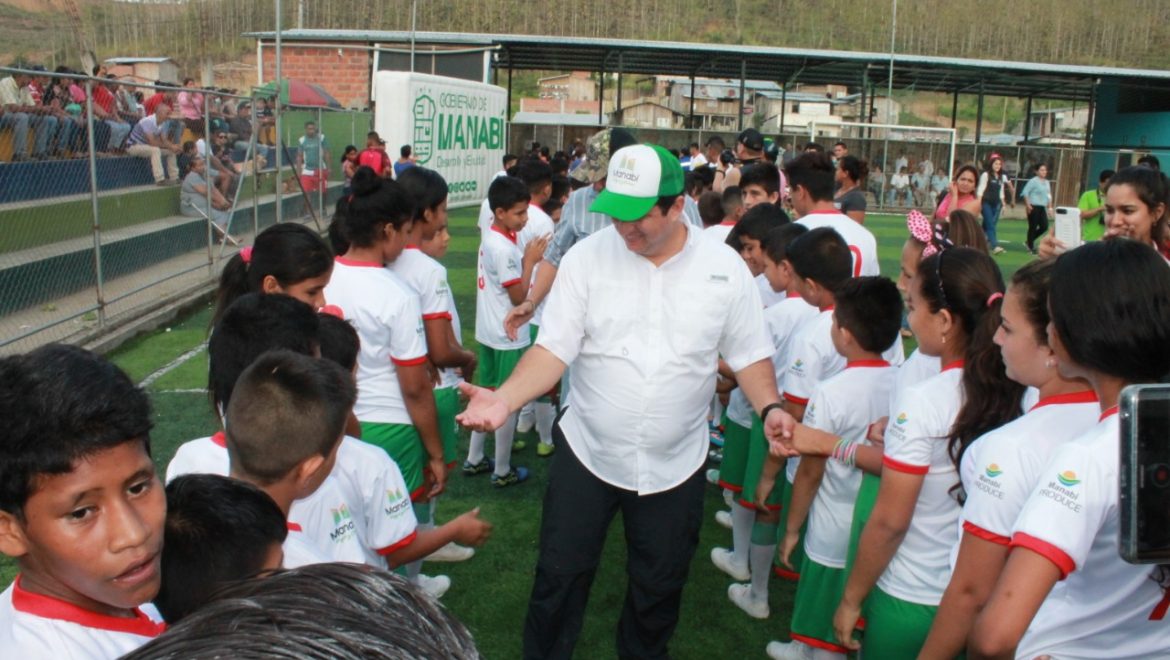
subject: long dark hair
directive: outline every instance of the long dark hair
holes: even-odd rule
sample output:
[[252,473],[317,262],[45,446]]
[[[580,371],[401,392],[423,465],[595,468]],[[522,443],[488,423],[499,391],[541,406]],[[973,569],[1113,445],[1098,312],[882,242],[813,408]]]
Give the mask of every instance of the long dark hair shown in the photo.
[[[992,339],[1000,323],[1000,309],[1004,284],[999,267],[990,256],[970,248],[952,248],[930,256],[919,265],[918,274],[922,296],[933,313],[946,308],[962,329],[965,340],[962,382],[963,403],[948,436],[948,450],[956,468],[960,465],[963,455],[972,442],[982,435],[1020,416],[1024,386],[1007,378],[1000,351]],[[962,493],[955,493],[959,500],[963,499]]]
[[329,247],[319,235],[302,225],[295,223],[281,223],[269,227],[257,235],[250,249],[246,248],[229,259],[221,273],[212,322],[213,326],[233,301],[248,293],[259,292],[265,278],[272,275],[283,288],[322,275],[332,270],[333,254]]
[[379,177],[370,167],[362,166],[356,170],[352,180],[353,193],[340,199],[337,203],[334,222],[340,222],[341,233],[349,244],[367,248],[377,242],[377,235],[387,222],[399,230],[414,217],[414,205],[411,199],[395,181]]

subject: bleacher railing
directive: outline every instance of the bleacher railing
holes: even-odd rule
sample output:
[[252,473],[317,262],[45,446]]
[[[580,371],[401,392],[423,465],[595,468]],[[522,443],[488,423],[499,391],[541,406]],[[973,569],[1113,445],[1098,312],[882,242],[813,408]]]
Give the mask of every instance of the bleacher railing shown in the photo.
[[[235,94],[190,86],[153,84],[29,68],[0,68],[0,354],[22,352],[51,341],[89,344],[203,294],[213,287],[224,262],[278,217],[325,231],[331,206],[340,194],[344,179],[339,161],[310,180],[297,156],[303,122],[314,120],[337,162],[346,144],[353,144],[370,129],[370,114],[326,108],[279,107],[286,136],[278,141],[268,101],[258,92]],[[273,167],[275,149],[284,150],[280,172]]]

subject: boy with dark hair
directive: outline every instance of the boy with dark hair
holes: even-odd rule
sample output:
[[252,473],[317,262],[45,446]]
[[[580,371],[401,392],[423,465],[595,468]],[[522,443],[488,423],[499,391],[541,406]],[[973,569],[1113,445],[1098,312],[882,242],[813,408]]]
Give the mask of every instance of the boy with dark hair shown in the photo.
[[199,608],[218,590],[231,583],[260,575],[264,572],[281,568],[283,557],[282,546],[288,534],[285,515],[269,495],[252,484],[218,475],[194,474],[176,478],[166,488],[167,513],[164,537],[165,549],[162,560],[162,584],[154,603],[168,623],[173,624]]
[[704,236],[722,243],[726,243],[732,229],[742,217],[744,212],[741,190],[735,186],[730,186],[720,192],[723,217],[719,224],[705,229]]
[[750,211],[756,204],[765,203],[778,204],[780,200],[780,173],[776,165],[766,161],[760,161],[742,168],[739,184],[744,208]]
[[722,195],[712,191],[702,192],[698,200],[698,205],[700,216],[704,229],[717,225],[723,220]]
[[[352,376],[335,363],[316,359],[289,351],[279,350],[262,354],[240,376],[227,409],[226,440],[231,476],[252,483],[268,494],[287,518],[294,501],[311,497],[328,477],[332,470],[348,416],[356,399],[356,388]],[[289,534],[284,543],[284,565],[289,568],[328,560],[297,524],[289,524]]]
[[793,209],[799,217],[797,221],[813,229],[824,227],[831,227],[845,240],[853,255],[851,276],[880,275],[876,240],[872,234],[860,224],[842,213],[834,206],[833,193],[835,169],[828,156],[821,152],[810,152],[806,151],[785,166],[790,192],[790,199]]
[[[493,213],[493,221],[488,230],[483,232],[477,267],[476,324],[475,333],[480,352],[477,371],[482,387],[494,388],[506,381],[530,343],[530,332],[526,323],[518,329],[514,340],[505,332],[504,318],[511,309],[525,300],[536,264],[542,259],[547,241],[539,237],[529,241],[522,252],[517,234],[525,228],[530,210],[531,187],[519,178],[509,176],[495,179],[489,188],[488,201]],[[528,478],[527,468],[511,466],[510,461],[518,414],[513,414],[495,433],[495,463],[484,456],[485,433],[476,431],[471,434],[468,456],[463,466],[464,474],[473,475],[492,471],[492,485],[502,487],[522,482]],[[532,162],[526,160],[518,168]]]
[[149,399],[120,369],[93,353],[71,346],[50,344],[25,355],[0,359],[0,416],[6,427],[0,439],[0,552],[15,559],[20,572],[0,597],[0,648],[8,658],[117,657],[135,649],[161,633],[165,627],[150,602],[158,592],[166,503],[150,454],[151,413]]
[[[876,474],[880,469],[880,455],[872,452],[859,459],[857,443],[867,444],[865,440],[869,424],[887,413],[897,371],[882,356],[882,352],[899,338],[903,302],[894,282],[882,277],[864,277],[849,280],[836,289],[831,337],[834,348],[847,365],[843,370],[819,384],[803,418],[809,428],[825,431],[841,439],[832,457],[802,456],[788,498],[784,542],[779,554],[782,564],[800,574],[790,628],[792,643],[769,642],[767,650],[770,657],[809,657],[817,648],[842,656],[850,651],[838,643],[832,621],[843,592],[847,575],[845,569],[853,510],[860,486],[862,469]],[[755,497],[760,501],[773,488],[781,460],[769,457]],[[795,562],[796,545],[803,536],[801,563]]]

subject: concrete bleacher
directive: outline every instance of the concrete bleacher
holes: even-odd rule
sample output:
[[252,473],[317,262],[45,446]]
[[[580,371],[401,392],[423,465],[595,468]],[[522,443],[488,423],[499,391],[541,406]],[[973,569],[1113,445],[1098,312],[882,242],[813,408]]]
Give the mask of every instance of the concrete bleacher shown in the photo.
[[[89,161],[87,157],[73,159],[12,162],[0,163],[0,204],[32,200],[47,199],[76,194],[88,194],[90,190]],[[153,184],[149,160],[142,158],[120,156],[116,157],[101,157],[96,159],[97,190],[104,191]]]
[[[46,303],[96,285],[95,254],[92,220],[92,201],[89,195],[87,161],[0,164],[0,229],[0,316]],[[101,220],[101,262],[103,280],[108,282],[208,248],[208,221],[179,214],[179,187],[154,187],[146,160],[134,158],[111,158],[105,168],[99,161],[99,216]],[[232,222],[232,233],[250,236],[253,230],[251,179],[243,180]],[[275,223],[275,173],[261,174],[259,184],[263,193],[255,200],[260,228]],[[27,187],[37,190],[51,184],[56,196],[30,197],[31,192],[12,192],[5,178],[10,168],[51,181]],[[309,215],[301,192],[283,194],[283,217],[289,219]],[[340,195],[342,183],[331,184],[325,199],[327,210]],[[78,193],[66,177],[81,176],[83,186]],[[145,166],[147,185],[142,185],[138,164]]]

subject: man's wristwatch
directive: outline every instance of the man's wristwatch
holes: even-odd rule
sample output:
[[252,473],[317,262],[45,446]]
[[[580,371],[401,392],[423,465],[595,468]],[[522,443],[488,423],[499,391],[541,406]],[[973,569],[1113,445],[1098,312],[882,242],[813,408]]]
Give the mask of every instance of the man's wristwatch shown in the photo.
[[761,410],[760,417],[761,421],[765,421],[770,413],[774,409],[783,409],[783,404],[779,402],[774,402],[766,406]]

